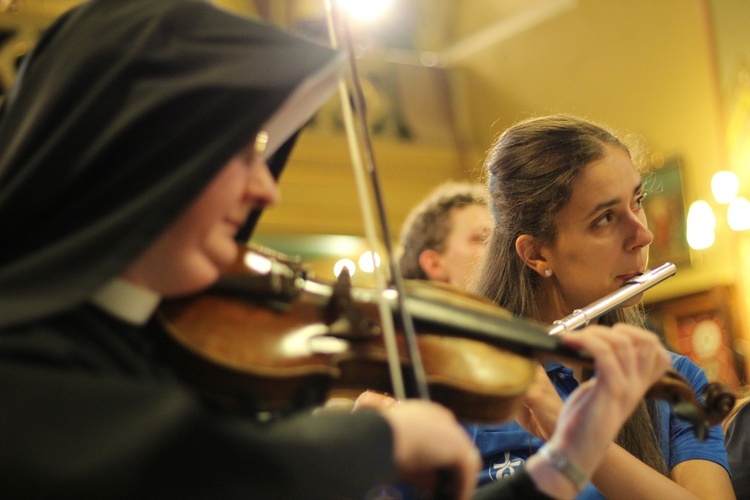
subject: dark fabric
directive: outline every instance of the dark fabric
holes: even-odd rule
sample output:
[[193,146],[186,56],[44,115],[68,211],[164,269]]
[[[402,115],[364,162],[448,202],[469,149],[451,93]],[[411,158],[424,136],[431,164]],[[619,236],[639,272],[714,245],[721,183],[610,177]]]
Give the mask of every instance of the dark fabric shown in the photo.
[[273,27],[236,16],[198,0],[97,0],[70,11],[45,32],[19,72],[18,80],[5,99],[0,128],[0,326],[37,318],[77,305],[121,270],[180,213],[235,152],[246,145],[303,81],[339,57],[334,51],[299,39]]
[[482,487],[478,489],[474,496],[474,500],[516,500],[520,499],[531,500],[549,500],[553,498],[539,491],[525,470],[521,469],[514,474],[510,479],[500,482],[496,482]]
[[[287,140],[268,162],[269,168],[277,181],[278,181],[284,166],[297,140],[299,133],[295,133],[289,140]],[[239,230],[236,236],[237,241],[248,242],[251,238],[254,229],[263,213],[263,209],[257,209],[252,211],[244,225]]]
[[4,331],[0,338],[0,490],[3,498],[84,498],[88,499],[183,498],[260,498],[267,499],[364,497],[368,490],[393,477],[390,427],[375,413],[325,415],[317,417],[294,417],[261,426],[235,416],[215,413],[172,375],[162,361],[158,344],[153,342],[156,324],[142,330],[122,323],[90,306],[28,326]]
[[746,404],[737,413],[727,429],[725,437],[725,442],[732,481],[736,496],[739,499],[750,498],[750,435],[748,432],[750,429],[750,405]]

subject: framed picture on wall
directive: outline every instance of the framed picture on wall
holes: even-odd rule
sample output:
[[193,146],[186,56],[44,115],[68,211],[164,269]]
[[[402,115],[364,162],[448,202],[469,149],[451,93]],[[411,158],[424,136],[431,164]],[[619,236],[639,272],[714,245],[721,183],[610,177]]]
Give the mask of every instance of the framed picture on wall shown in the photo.
[[740,333],[736,331],[738,323],[736,315],[735,290],[728,286],[718,286],[708,290],[647,305],[648,315],[654,329],[663,335],[664,342],[670,350],[689,357],[704,370],[710,381],[721,381],[735,389],[746,383],[744,354],[735,348],[735,340]]
[[650,267],[655,267],[667,262],[671,262],[677,265],[690,265],[690,253],[686,235],[686,220],[683,200],[682,171],[680,158],[674,157],[666,160],[660,168],[655,168],[644,174],[645,196],[643,205],[648,221],[648,225],[654,236],[650,249]]

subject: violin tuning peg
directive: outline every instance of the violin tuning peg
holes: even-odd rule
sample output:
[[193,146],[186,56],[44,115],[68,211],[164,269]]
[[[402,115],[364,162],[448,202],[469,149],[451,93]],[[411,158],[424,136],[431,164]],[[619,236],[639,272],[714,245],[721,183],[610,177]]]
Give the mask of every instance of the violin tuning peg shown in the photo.
[[708,422],[700,414],[696,406],[686,401],[680,401],[672,407],[673,414],[679,418],[688,422],[692,425],[695,437],[700,441],[705,441],[708,430]]

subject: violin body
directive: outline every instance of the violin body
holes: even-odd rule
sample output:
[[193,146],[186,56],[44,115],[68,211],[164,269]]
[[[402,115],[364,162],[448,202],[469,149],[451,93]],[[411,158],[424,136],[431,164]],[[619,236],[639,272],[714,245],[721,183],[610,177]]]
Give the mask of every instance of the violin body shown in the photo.
[[[498,423],[511,419],[522,406],[525,393],[534,380],[536,364],[533,359],[523,357],[478,341],[428,333],[418,333],[418,342],[431,399],[451,409],[459,419],[466,422],[485,423]],[[354,347],[348,357],[338,360],[342,375],[334,381],[331,394],[354,399],[365,389],[388,393],[392,393],[390,374],[387,368],[387,353],[383,344],[372,344],[368,346]],[[414,386],[411,365],[403,355],[400,360],[408,389]],[[403,336],[398,335],[399,352],[406,352]]]
[[251,413],[279,414],[318,404],[323,400],[332,380],[340,373],[328,354],[315,352],[311,340],[323,332],[315,327],[319,322],[317,311],[309,304],[297,302],[284,311],[241,299],[208,293],[197,296],[165,302],[159,309],[159,316],[168,336],[162,344],[171,364],[180,376],[213,400],[228,406],[239,405]]
[[[322,404],[331,394],[353,398],[366,389],[392,393],[387,352],[379,324],[374,290],[350,288],[343,299],[334,286],[302,277],[299,270],[286,269],[287,283],[275,279],[275,292],[267,275],[257,274],[248,269],[244,253],[216,287],[203,294],[164,302],[159,308],[159,317],[172,342],[167,351],[180,375],[214,399],[270,414],[285,413]],[[484,342],[426,331],[421,327],[418,342],[432,399],[452,409],[460,419],[469,422],[494,423],[509,420],[521,406],[525,392],[534,379],[536,363],[533,358],[519,355]],[[399,359],[407,387],[413,386],[413,372],[407,356],[402,354]],[[397,335],[398,353],[408,352],[403,335]],[[461,301],[477,301],[477,306],[488,307],[482,300],[462,296]],[[413,290],[419,290],[421,285],[408,285]],[[504,315],[505,321],[515,321],[508,315]]]

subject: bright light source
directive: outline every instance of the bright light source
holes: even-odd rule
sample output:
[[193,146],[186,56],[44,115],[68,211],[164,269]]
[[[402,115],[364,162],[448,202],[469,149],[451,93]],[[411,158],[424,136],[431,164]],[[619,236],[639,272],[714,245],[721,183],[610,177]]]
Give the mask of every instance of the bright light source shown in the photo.
[[350,259],[341,259],[335,263],[333,270],[335,276],[339,276],[339,275],[345,267],[348,271],[350,276],[354,275],[356,270],[356,266],[354,262]]
[[379,17],[390,7],[392,0],[336,0],[341,7],[353,18],[362,21],[367,21],[375,19]]
[[686,237],[691,248],[698,250],[706,249],[713,245],[715,238],[715,227],[716,223],[715,216],[710,206],[706,201],[698,200],[691,205],[688,212]]
[[741,231],[750,229],[750,201],[742,197],[737,197],[729,203],[727,218],[728,224],[733,231]]
[[252,270],[262,275],[266,275],[270,273],[272,269],[273,265],[271,260],[264,256],[258,254],[254,252],[247,252],[244,256],[244,262],[247,267]]
[[703,200],[697,200],[691,204],[688,213],[687,220],[688,226],[704,227],[714,229],[716,225],[716,219],[709,203]]
[[739,180],[736,174],[730,171],[718,171],[712,178],[711,184],[712,192],[717,202],[723,204],[728,204],[736,197],[739,191]]
[[374,271],[376,267],[380,267],[381,259],[378,253],[374,253],[374,263],[373,260],[373,254],[371,251],[367,251],[359,257],[358,262],[359,267],[363,272],[370,273]]
[[715,234],[713,229],[705,228],[692,228],[688,227],[686,234],[687,240],[690,247],[696,250],[702,250],[711,247],[715,241]]

